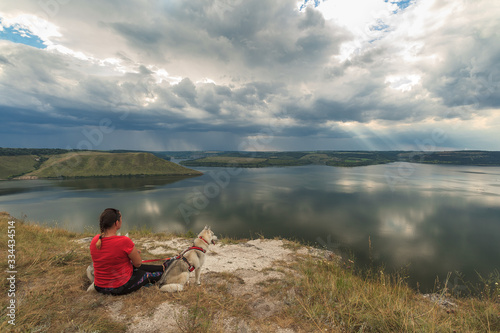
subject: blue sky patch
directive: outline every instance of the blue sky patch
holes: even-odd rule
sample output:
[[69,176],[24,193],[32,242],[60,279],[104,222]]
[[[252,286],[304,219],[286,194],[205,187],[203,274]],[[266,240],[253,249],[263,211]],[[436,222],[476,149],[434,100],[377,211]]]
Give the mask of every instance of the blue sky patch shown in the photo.
[[395,4],[398,6],[398,10],[397,10],[392,13],[396,14],[397,12],[405,9],[411,5],[415,3],[416,0],[405,0],[397,1],[383,0],[386,2],[390,2],[391,4]]
[[370,27],[370,30],[374,31],[389,31],[387,30],[391,27],[390,26],[381,21],[378,21],[377,24]]
[[404,0],[402,1],[396,2],[392,2],[394,3],[398,6],[400,10],[403,10],[410,6],[413,2],[414,4],[414,0]]
[[[3,30],[0,31],[0,39],[7,40],[11,41],[15,43],[19,43],[38,48],[43,49],[47,47],[39,37],[35,35],[30,31],[17,25],[18,26],[3,27]],[[1,26],[1,20],[0,23]]]
[[314,7],[318,7],[321,1],[319,0],[304,0],[304,3],[301,5],[299,10],[301,11],[305,9],[306,8],[308,3],[314,3]]

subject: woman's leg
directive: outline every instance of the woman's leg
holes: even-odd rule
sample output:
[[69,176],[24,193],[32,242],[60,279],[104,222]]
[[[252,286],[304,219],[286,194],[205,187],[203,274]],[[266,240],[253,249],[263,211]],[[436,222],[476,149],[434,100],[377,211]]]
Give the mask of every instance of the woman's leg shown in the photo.
[[161,265],[151,265],[143,264],[138,268],[141,270],[149,272],[163,272],[163,266]]
[[129,293],[135,291],[139,289],[143,286],[149,283],[154,283],[160,280],[163,273],[163,267],[154,265],[141,265],[139,268],[134,270],[131,280],[127,282],[123,291],[125,293]]
[[139,267],[139,269],[148,273],[153,273],[148,276],[150,283],[155,283],[159,281],[164,271],[164,269],[162,265],[144,265],[144,264]]
[[139,289],[143,286],[149,283],[154,283],[160,280],[163,273],[163,265],[141,265],[138,269],[134,269],[131,277],[128,282],[121,286],[117,288],[102,288],[96,287],[97,291],[105,294],[118,295],[124,295],[130,293]]

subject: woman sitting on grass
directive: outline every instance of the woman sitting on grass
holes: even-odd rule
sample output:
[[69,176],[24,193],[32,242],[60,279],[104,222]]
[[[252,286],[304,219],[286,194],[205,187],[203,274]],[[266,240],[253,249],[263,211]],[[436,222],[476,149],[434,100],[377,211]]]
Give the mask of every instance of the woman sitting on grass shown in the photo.
[[131,239],[126,236],[118,236],[117,231],[122,227],[122,218],[121,214],[118,210],[111,208],[106,208],[100,216],[100,226],[101,234],[94,237],[91,242],[90,247],[90,251],[94,268],[94,284],[96,291],[104,294],[119,295],[127,294],[137,290],[149,283],[154,283],[160,280],[164,270],[163,265],[143,265],[139,249],[138,251]]

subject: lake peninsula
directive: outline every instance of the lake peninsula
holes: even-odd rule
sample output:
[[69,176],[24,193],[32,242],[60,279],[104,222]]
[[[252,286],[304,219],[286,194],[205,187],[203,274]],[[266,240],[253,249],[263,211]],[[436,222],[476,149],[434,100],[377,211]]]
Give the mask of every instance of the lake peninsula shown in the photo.
[[78,151],[62,152],[50,150],[46,152],[34,150],[28,154],[0,156],[0,179],[40,179],[63,178],[102,177],[137,176],[197,176],[203,173],[184,167],[146,152],[115,153],[95,151]]

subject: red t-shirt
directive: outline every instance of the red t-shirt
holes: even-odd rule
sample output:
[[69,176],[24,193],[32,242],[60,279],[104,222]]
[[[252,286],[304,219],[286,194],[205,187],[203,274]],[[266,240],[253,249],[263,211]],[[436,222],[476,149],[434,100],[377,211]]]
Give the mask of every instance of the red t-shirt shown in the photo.
[[99,238],[97,234],[92,240],[90,246],[90,251],[94,268],[94,284],[99,287],[104,288],[116,288],[121,286],[127,282],[132,275],[133,270],[133,266],[128,256],[134,248],[134,244],[131,239],[125,236],[117,236],[103,237],[101,240],[101,248],[97,249],[95,245]]

